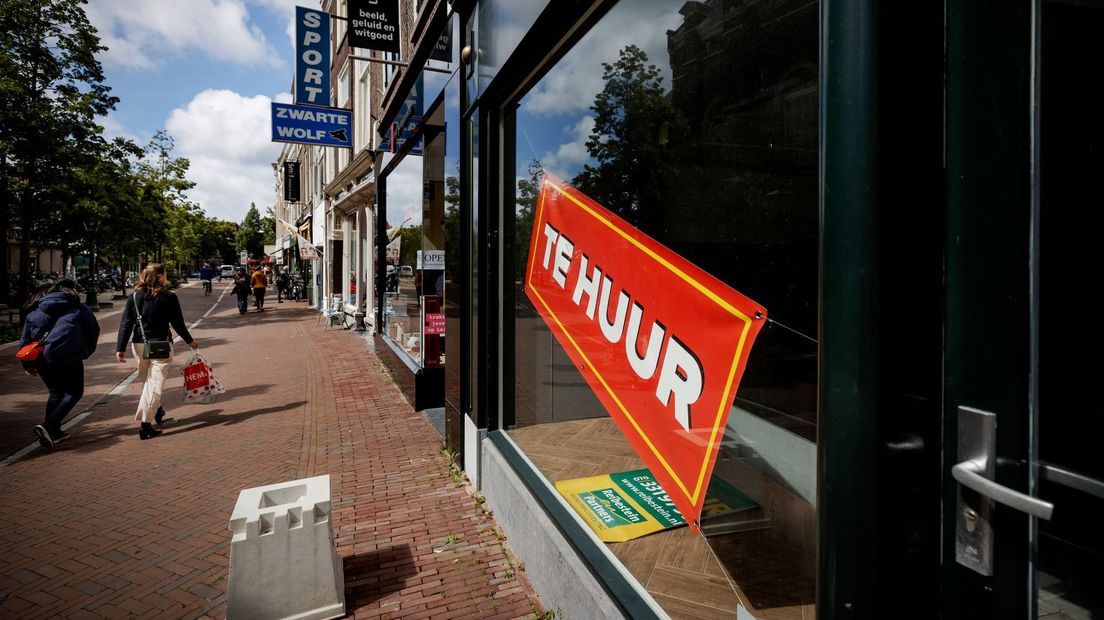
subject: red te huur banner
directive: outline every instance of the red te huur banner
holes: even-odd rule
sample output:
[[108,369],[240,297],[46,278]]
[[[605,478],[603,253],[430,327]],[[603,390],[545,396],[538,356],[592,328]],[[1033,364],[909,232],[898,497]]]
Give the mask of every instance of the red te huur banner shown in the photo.
[[753,343],[766,318],[767,310],[635,228],[561,180],[545,172],[537,204],[526,275],[526,292],[545,322],[641,458],[695,530],[731,406]]

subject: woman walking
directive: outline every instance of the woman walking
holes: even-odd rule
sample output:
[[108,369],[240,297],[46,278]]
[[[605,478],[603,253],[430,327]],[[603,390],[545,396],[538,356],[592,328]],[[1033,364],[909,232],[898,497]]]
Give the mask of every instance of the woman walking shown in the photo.
[[251,276],[251,283],[256,307],[258,311],[264,311],[264,302],[267,286],[267,279],[262,269],[257,268]]
[[45,448],[51,448],[57,443],[70,437],[61,428],[62,423],[84,394],[84,361],[95,351],[100,330],[97,320],[88,308],[81,303],[76,291],[76,285],[72,280],[64,279],[50,287],[42,289],[34,295],[25,307],[28,311],[20,343],[24,345],[36,340],[45,344],[37,361],[23,364],[25,372],[31,376],[39,376],[46,386],[49,394],[43,424],[33,427],[40,443]]
[[138,381],[143,383],[142,393],[135,416],[140,421],[139,436],[143,440],[158,436],[162,432],[154,428],[150,422],[151,416],[160,426],[165,414],[161,401],[163,388],[172,360],[172,352],[170,328],[195,350],[199,343],[192,338],[185,324],[179,301],[175,294],[168,290],[165,268],[160,263],[149,263],[140,275],[133,294],[128,298],[123,314],[117,341],[116,358],[119,362],[125,362],[125,349],[128,342],[133,342],[132,350],[138,361]]
[[248,297],[252,291],[249,282],[243,274],[239,274],[235,279],[235,283],[232,292],[237,297],[237,305],[239,314],[245,315],[247,311]]

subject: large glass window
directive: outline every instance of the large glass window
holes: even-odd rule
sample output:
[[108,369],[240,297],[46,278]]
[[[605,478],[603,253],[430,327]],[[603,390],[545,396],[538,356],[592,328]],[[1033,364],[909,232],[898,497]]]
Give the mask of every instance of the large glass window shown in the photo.
[[[445,365],[446,253],[449,235],[456,236],[458,228],[458,206],[459,142],[454,121],[450,129],[447,118],[458,119],[459,87],[457,74],[426,72],[416,88],[419,98],[403,128],[395,131],[403,140],[418,135],[416,145],[389,174],[387,185],[388,241],[384,313],[385,333],[418,365],[424,367],[440,367]],[[423,105],[424,93],[432,93],[430,100]]]
[[[799,618],[813,613],[815,557],[818,175],[818,7],[816,2],[733,3],[721,1],[650,0],[618,3],[519,100],[515,109],[515,203],[512,255],[506,257],[515,287],[512,307],[516,381],[513,400],[500,423],[550,482],[635,470],[645,466],[523,289],[531,237],[546,232],[533,229],[541,180],[548,172],[717,279],[767,308],[769,317],[751,351],[741,385],[732,402],[708,492],[699,537],[685,527],[609,545],[631,573],[674,616],[705,617],[734,612],[738,603],[758,617]],[[731,510],[711,509],[738,496],[750,500]]]

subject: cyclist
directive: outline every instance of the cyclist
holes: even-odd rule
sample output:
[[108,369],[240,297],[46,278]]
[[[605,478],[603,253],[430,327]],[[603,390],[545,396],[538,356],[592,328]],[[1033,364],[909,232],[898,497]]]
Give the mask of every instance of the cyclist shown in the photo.
[[206,295],[210,295],[212,291],[212,280],[216,275],[215,269],[208,263],[204,263],[203,267],[200,270],[200,279],[202,280],[204,293]]

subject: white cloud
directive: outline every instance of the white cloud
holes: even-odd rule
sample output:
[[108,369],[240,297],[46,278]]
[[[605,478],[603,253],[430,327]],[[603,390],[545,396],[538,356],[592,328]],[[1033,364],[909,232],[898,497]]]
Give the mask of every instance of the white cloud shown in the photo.
[[144,0],[138,3],[131,0],[91,0],[86,8],[90,21],[98,30],[103,44],[109,48],[102,56],[105,65],[139,69],[153,68],[163,64],[167,56],[180,56],[187,52],[198,51],[222,62],[232,62],[250,66],[267,65],[278,66],[281,62],[278,54],[267,41],[261,29],[250,21],[249,12],[243,0]]
[[140,146],[144,146],[151,136],[140,136],[131,132],[124,127],[120,122],[110,115],[107,116],[98,117],[94,120],[98,125],[103,128],[103,137],[108,140],[118,137],[122,137],[131,140]]
[[667,30],[676,28],[683,22],[683,18],[668,0],[639,0],[618,4],[553,68],[523,100],[522,104],[525,110],[536,115],[545,116],[589,110],[597,93],[603,88],[602,63],[616,63],[620,50],[630,43],[637,45],[647,54],[649,64],[654,64],[662,72],[664,88],[671,88],[671,73],[667,47]]
[[423,162],[421,157],[407,156],[387,178],[387,220],[392,227],[401,225],[405,220],[407,226],[420,224],[422,217],[422,172]]
[[586,147],[586,142],[589,138],[595,122],[592,116],[583,116],[572,126],[564,128],[564,133],[570,136],[571,141],[560,145],[556,151],[546,153],[540,158],[543,168],[557,175],[565,178],[572,175],[580,169],[583,164],[591,159]]
[[252,202],[262,212],[275,201],[275,176],[271,164],[277,160],[281,144],[271,142],[270,98],[262,95],[247,97],[228,90],[206,90],[199,93],[185,106],[172,111],[165,126],[174,140],[177,155],[189,158],[191,164],[187,177],[197,185],[188,193],[210,216],[231,221],[241,221]]

